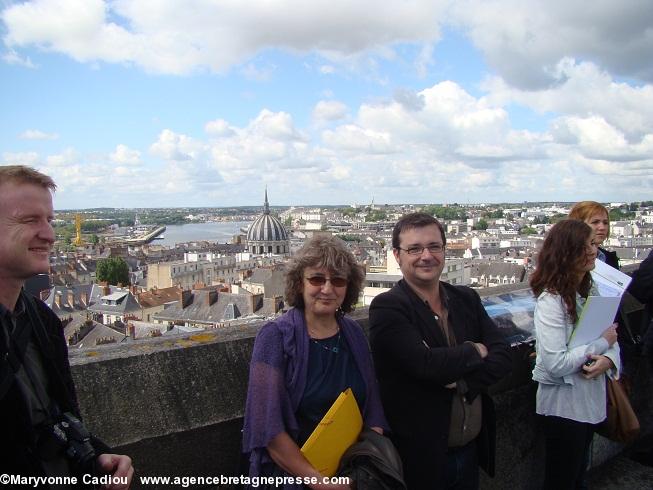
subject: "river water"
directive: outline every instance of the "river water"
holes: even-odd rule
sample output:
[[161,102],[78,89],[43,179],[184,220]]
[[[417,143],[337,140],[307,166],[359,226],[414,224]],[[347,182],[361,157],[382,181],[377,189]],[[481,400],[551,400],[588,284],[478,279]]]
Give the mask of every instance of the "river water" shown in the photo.
[[244,222],[229,221],[225,222],[192,223],[181,225],[166,225],[166,230],[164,233],[164,239],[152,241],[152,245],[158,245],[173,246],[177,243],[184,242],[206,240],[221,243],[230,243],[233,235],[239,234],[242,227],[246,228],[251,222]]

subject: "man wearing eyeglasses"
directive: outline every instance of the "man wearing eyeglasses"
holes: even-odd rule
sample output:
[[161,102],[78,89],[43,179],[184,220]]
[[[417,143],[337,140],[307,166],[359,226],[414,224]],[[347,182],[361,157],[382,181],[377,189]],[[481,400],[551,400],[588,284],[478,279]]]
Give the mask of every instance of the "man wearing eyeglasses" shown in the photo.
[[507,343],[485,311],[477,293],[470,288],[441,282],[440,277],[445,264],[446,237],[441,222],[428,214],[414,213],[402,217],[394,227],[392,241],[395,256],[404,278],[389,291],[376,296],[370,307],[370,338],[383,404],[392,432],[392,438],[402,458],[408,489],[478,489],[478,466],[482,467],[491,477],[494,473],[495,424],[493,403],[487,394],[487,388],[509,373],[511,362]]

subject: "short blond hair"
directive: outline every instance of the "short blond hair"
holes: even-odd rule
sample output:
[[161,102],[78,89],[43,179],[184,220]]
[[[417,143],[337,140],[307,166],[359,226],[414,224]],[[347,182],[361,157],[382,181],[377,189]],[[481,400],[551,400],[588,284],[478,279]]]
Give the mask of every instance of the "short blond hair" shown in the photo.
[[22,165],[10,165],[6,166],[0,166],[0,184],[7,182],[34,184],[55,191],[57,186],[52,178],[30,167]]

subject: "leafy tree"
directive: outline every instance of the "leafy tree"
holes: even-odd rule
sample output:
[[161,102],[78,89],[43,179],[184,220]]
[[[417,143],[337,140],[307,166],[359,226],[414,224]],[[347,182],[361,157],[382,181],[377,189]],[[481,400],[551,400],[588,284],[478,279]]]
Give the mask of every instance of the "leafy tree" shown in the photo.
[[534,224],[548,224],[549,222],[549,218],[545,216],[535,216],[533,221],[531,222]]
[[115,285],[120,283],[124,285],[129,285],[129,266],[123,258],[119,257],[111,257],[109,258],[98,261],[96,272],[96,277],[99,282],[104,282],[105,280],[108,284]]
[[387,219],[387,215],[385,212],[376,210],[373,210],[369,211],[365,218],[365,222],[375,222],[382,221]]
[[82,232],[91,233],[106,228],[108,222],[100,221],[82,221],[81,228]]
[[480,219],[477,224],[473,227],[473,229],[478,230],[486,230],[488,227],[488,223],[486,220],[482,219]]
[[555,214],[549,218],[549,223],[553,224],[557,223],[562,220],[567,218],[567,215],[561,213],[557,213]]
[[520,233],[524,235],[531,235],[539,233],[537,231],[537,230],[531,227],[523,227],[525,228],[521,228]]
[[439,218],[447,220],[454,219],[466,219],[467,217],[465,210],[457,206],[447,206],[429,205],[424,207],[421,211],[428,214],[435,216]]
[[494,211],[491,211],[484,213],[484,217],[491,219],[499,219],[504,217],[503,213],[503,209],[500,208]]
[[609,211],[609,217],[610,221],[615,221],[626,220],[634,217],[635,213],[623,208],[614,208]]
[[98,235],[94,234],[92,234],[90,240],[90,241],[93,245],[97,245],[99,243],[99,239]]

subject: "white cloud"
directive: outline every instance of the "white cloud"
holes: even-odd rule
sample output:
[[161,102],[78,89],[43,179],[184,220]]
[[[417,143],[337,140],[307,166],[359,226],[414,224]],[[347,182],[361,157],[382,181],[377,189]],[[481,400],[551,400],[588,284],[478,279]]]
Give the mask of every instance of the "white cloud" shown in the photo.
[[563,82],[547,89],[536,91],[522,90],[510,87],[502,80],[496,77],[486,80],[482,87],[489,92],[487,98],[490,103],[498,105],[505,105],[512,102],[531,108],[541,113],[559,113],[585,117],[599,116],[625,133],[627,137],[636,139],[653,132],[653,85],[632,86],[623,82],[617,82],[606,72],[599,69],[594,63],[577,63],[571,59],[564,59],[555,68]]
[[111,153],[109,157],[112,162],[123,165],[139,165],[141,162],[140,154],[141,155],[140,151],[131,149],[125,145],[120,144],[116,146],[115,151]]
[[317,0],[308,4],[299,0],[288,0],[271,4],[264,0],[249,2],[246,9],[239,2],[211,2],[195,3],[191,9],[186,3],[173,0],[108,1],[96,0],[35,0],[11,5],[1,13],[6,28],[5,43],[14,50],[31,45],[62,53],[80,61],[133,62],[149,71],[178,74],[204,68],[221,73],[253,57],[258,52],[273,47],[297,53],[319,52],[330,58],[354,56],[369,52],[381,53],[389,45],[401,42],[431,42],[439,38],[439,24],[448,1],[411,0],[407,2],[376,2],[369,0],[356,2]]
[[294,128],[292,117],[290,114],[283,112],[274,113],[264,108],[259,114],[255,120],[250,125],[249,129],[253,132],[259,134],[264,137],[274,140],[300,140],[304,137]]
[[319,122],[322,121],[326,122],[331,121],[335,121],[344,118],[347,114],[348,109],[346,105],[341,102],[333,100],[320,100],[315,106],[312,113],[313,119]]
[[22,152],[18,153],[6,152],[2,154],[2,156],[4,165],[24,165],[33,167],[37,165],[40,161],[40,155],[36,152]]
[[3,61],[11,65],[17,65],[32,69],[36,68],[36,66],[29,57],[23,57],[19,55],[16,51],[12,49],[8,49],[2,56]]
[[175,133],[169,129],[165,129],[160,133],[157,141],[150,146],[150,152],[154,155],[170,161],[188,161],[196,159],[205,149],[204,145],[200,142],[193,139],[185,135],[180,135]]
[[462,0],[454,3],[450,14],[452,19],[468,32],[475,44],[485,55],[489,62],[509,84],[524,89],[541,89],[565,81],[555,67],[565,57],[594,61],[616,74],[653,82],[653,65],[642,61],[650,59],[653,48],[653,36],[650,29],[653,24],[653,9],[649,0],[629,0],[625,2],[615,2],[611,0],[596,0],[589,9],[587,2],[577,1],[519,0]]
[[218,137],[231,136],[235,134],[234,129],[230,126],[228,122],[222,119],[215,119],[217,120],[210,121],[206,123],[204,128],[206,133],[212,136]]
[[79,163],[80,158],[80,154],[73,148],[66,148],[62,153],[53,155],[46,157],[46,165],[54,167],[61,167],[70,166]]
[[58,139],[59,135],[55,133],[48,133],[38,130],[33,129],[29,129],[21,133],[19,137],[22,139],[31,140],[54,140]]

